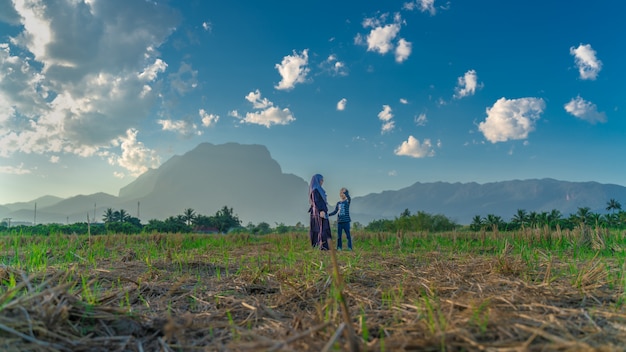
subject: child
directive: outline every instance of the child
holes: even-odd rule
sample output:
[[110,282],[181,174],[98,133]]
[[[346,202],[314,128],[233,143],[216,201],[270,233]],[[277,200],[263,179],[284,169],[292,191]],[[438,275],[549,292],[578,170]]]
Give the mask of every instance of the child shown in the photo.
[[352,241],[350,233],[350,222],[351,222],[349,210],[351,198],[347,189],[343,187],[340,191],[340,195],[341,201],[337,202],[335,209],[327,215],[331,216],[336,214],[338,215],[337,224],[338,228],[337,233],[338,240],[337,241],[337,250],[342,250],[342,231],[345,231],[348,243],[348,250],[352,251]]

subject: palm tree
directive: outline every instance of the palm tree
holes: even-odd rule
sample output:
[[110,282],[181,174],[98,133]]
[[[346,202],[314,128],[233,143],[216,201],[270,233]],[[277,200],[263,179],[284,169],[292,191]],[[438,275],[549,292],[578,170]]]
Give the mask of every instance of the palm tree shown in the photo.
[[115,221],[114,212],[112,208],[107,208],[104,214],[103,215],[103,219],[104,223],[108,223],[113,222]]
[[552,209],[548,217],[549,217],[549,222],[551,227],[556,227],[556,224],[560,221],[562,217],[562,213],[558,210],[556,209]]
[[575,218],[580,225],[585,225],[590,219],[591,212],[589,207],[579,207],[577,213],[575,214]]
[[621,204],[616,200],[612,198],[607,202],[607,205],[606,210],[608,211],[612,211],[613,213],[617,210],[621,210]]
[[538,224],[543,225],[541,226],[549,225],[549,213],[545,211],[542,212],[537,215],[538,220]]
[[130,216],[124,209],[120,209],[122,210],[116,211],[113,214],[114,221],[121,222],[126,222],[130,217]]
[[501,217],[493,214],[488,214],[486,220],[486,225],[490,226],[494,231],[498,229],[502,223],[502,221]]
[[481,230],[484,224],[483,219],[478,215],[477,215],[473,217],[472,222],[470,225],[470,229],[477,231]]
[[517,209],[517,212],[513,217],[511,222],[518,224],[523,230],[528,221],[528,215],[525,209]]
[[195,220],[196,216],[194,209],[190,208],[186,208],[183,213],[183,217],[187,225],[190,226],[194,220]]
[[528,216],[528,222],[529,224],[532,228],[536,228],[538,225],[539,220],[539,216],[537,212],[533,211],[531,211]]

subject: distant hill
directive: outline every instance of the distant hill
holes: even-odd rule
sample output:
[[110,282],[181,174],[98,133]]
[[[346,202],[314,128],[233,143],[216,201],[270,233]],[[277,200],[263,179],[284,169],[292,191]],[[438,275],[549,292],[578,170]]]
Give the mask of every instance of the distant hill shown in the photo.
[[[197,214],[213,215],[224,206],[230,207],[245,225],[249,222],[256,224],[263,221],[273,226],[277,223],[294,224],[308,220],[307,182],[295,175],[282,173],[280,166],[271,156],[266,147],[259,145],[244,145],[233,143],[218,145],[203,143],[183,155],[172,157],[158,168],[148,171],[120,190],[119,197],[103,193],[76,196],[60,201],[53,205],[37,208],[37,222],[86,222],[88,213],[91,220],[102,221],[103,212],[108,208],[116,210],[123,209],[133,216],[138,216],[145,224],[151,219],[163,219],[181,214],[188,208],[194,209]],[[24,221],[33,221],[34,211],[31,202],[27,202],[25,208],[13,210],[9,215]]]
[[[85,222],[89,213],[90,221],[101,221],[106,208],[126,210],[131,216],[138,216],[145,224],[151,219],[163,219],[181,214],[188,208],[194,209],[198,214],[213,215],[224,206],[232,208],[244,224],[266,222],[274,227],[278,222],[294,226],[298,221],[308,225],[307,181],[297,176],[283,173],[279,165],[264,146],[229,143],[218,145],[203,143],[185,154],[173,156],[158,168],[148,171],[120,190],[118,196],[101,193],[77,196],[66,199],[55,197],[42,197],[30,202],[8,204],[0,207],[1,218],[10,217],[15,221],[33,222],[34,218],[34,203],[37,203],[36,223],[55,222]],[[373,220],[386,218],[393,219],[407,209],[412,213],[422,211],[432,214],[442,214],[461,224],[469,224],[474,216],[498,215],[508,222],[519,209],[539,212],[557,209],[565,216],[577,212],[579,207],[588,207],[595,213],[606,213],[606,204],[611,198],[626,203],[626,187],[594,182],[572,182],[549,179],[505,181],[481,184],[475,183],[417,183],[405,188],[354,197],[351,208],[352,219],[365,225]]]
[[469,224],[476,215],[483,217],[489,214],[501,216],[503,220],[509,221],[519,209],[539,212],[557,209],[565,216],[577,212],[579,207],[589,207],[593,213],[606,213],[606,204],[612,198],[621,202],[626,201],[626,187],[616,185],[593,182],[572,182],[549,179],[532,179],[530,180],[515,180],[481,184],[475,183],[447,183],[443,182],[427,183],[418,182],[408,187],[395,191],[387,191],[354,198],[351,211],[355,220],[366,224],[375,219],[388,218],[393,219],[407,209],[412,213],[422,211],[432,214],[443,214],[461,224]]
[[279,165],[271,156],[266,147],[259,145],[244,145],[233,143],[218,145],[203,143],[184,155],[171,158],[160,167],[139,177],[133,182],[120,190],[120,204],[132,210],[140,202],[141,219],[160,218],[183,213],[184,209],[191,208],[201,214],[212,215],[224,206],[231,207],[244,223],[250,222],[257,223],[264,221],[273,226],[277,223],[293,224],[307,220],[308,203],[307,198],[308,183],[301,178],[292,174],[283,174]]

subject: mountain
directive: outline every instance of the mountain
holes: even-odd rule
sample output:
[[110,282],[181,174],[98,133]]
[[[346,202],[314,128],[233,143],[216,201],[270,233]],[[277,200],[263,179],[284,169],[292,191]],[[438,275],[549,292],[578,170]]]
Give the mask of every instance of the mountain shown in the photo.
[[64,199],[59,197],[53,196],[43,196],[28,202],[24,202],[12,203],[3,205],[3,207],[7,208],[12,211],[23,209],[34,209],[36,203],[38,208],[50,206],[56,204]]
[[393,219],[407,209],[412,213],[422,211],[432,214],[442,214],[461,224],[469,224],[476,215],[483,217],[489,214],[501,216],[503,220],[509,221],[519,209],[539,212],[557,209],[565,216],[577,212],[579,207],[589,207],[593,213],[606,213],[606,203],[611,199],[622,200],[626,199],[626,187],[610,184],[602,184],[595,182],[572,182],[549,179],[533,179],[505,181],[481,184],[475,183],[447,183],[443,182],[427,183],[418,182],[408,187],[395,191],[387,191],[354,198],[351,208],[352,218],[356,221],[366,224],[375,219],[388,218]]
[[[100,221],[107,208],[122,209],[146,223],[151,219],[163,219],[181,214],[188,208],[194,209],[197,214],[212,216],[224,206],[231,207],[244,224],[266,222],[272,226],[278,223],[293,225],[299,222],[308,224],[307,182],[298,176],[283,173],[279,165],[264,146],[229,143],[218,145],[203,143],[187,153],[174,156],[160,166],[145,173],[119,191],[119,196],[102,193],[75,196],[70,198],[42,197],[30,202],[8,204],[0,207],[1,218],[12,218],[12,222],[65,223],[92,221]],[[606,213],[607,202],[611,199],[626,202],[626,187],[594,182],[572,182],[549,179],[505,181],[481,184],[475,183],[418,182],[406,188],[353,197],[351,209],[352,219],[365,225],[373,220],[398,217],[406,208],[412,213],[419,211],[444,215],[460,224],[469,224],[474,216],[498,215],[508,222],[519,209],[538,212],[557,209],[565,216],[576,212],[581,207],[589,207],[594,213]],[[34,208],[36,202],[38,207],[35,215]]]
[[249,222],[258,223],[264,221],[272,225],[276,223],[293,224],[306,221],[308,206],[307,194],[308,190],[308,183],[296,175],[282,173],[280,166],[271,156],[266,147],[259,145],[244,145],[233,143],[218,145],[203,143],[181,156],[172,157],[159,168],[139,177],[133,182],[120,190],[120,205],[129,209],[137,206],[139,201],[141,219],[163,219],[172,215],[182,214],[185,209],[192,208],[199,214],[213,215],[224,206],[232,208],[245,225]]

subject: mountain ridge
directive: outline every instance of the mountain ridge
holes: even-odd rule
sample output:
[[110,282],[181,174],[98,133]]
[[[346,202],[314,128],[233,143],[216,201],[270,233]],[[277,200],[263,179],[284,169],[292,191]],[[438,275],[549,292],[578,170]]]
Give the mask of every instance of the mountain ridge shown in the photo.
[[[100,221],[106,208],[126,210],[130,215],[139,217],[144,224],[151,219],[163,219],[183,213],[184,209],[193,208],[198,214],[212,215],[224,206],[232,208],[245,225],[250,222],[254,223],[285,224],[308,223],[307,181],[296,175],[283,173],[280,165],[271,156],[270,152],[263,145],[230,143],[220,144],[202,143],[184,154],[171,157],[158,168],[150,170],[120,189],[117,196],[100,192],[89,195],[79,195],[65,199],[47,195],[28,202],[0,205],[0,218],[10,217],[16,221],[35,221],[34,204],[37,203],[36,222],[69,222]],[[580,182],[563,181],[550,178],[499,181],[480,184],[476,182],[416,182],[409,186],[396,190],[390,190],[353,197],[352,220],[365,224],[373,220],[397,217],[407,208],[412,214],[418,211],[444,215],[461,224],[469,224],[474,216],[499,215],[507,222],[518,209],[541,212],[557,209],[566,216],[581,207],[588,207],[594,212],[604,212],[608,199],[626,200],[626,187],[613,184],[602,184],[594,181]]]

